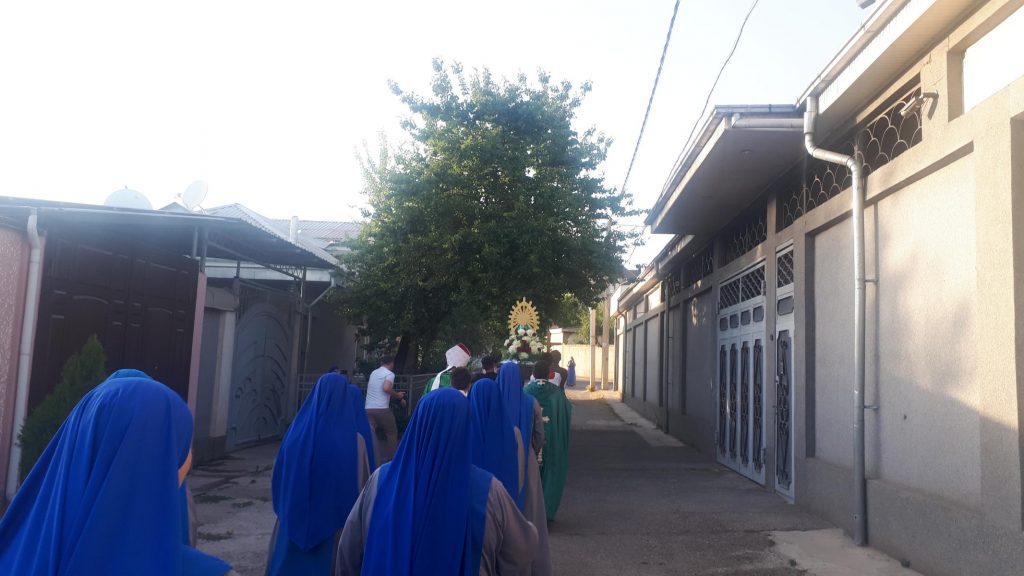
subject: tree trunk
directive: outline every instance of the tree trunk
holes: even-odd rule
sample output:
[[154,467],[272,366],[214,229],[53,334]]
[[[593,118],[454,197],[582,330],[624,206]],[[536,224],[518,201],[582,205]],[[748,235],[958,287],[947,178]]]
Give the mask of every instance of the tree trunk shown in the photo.
[[[395,356],[395,361],[396,373],[404,374],[408,374],[407,368],[411,368],[415,366],[415,348],[412,347],[413,339],[409,333],[403,333],[397,350]],[[407,364],[409,358],[413,361]]]

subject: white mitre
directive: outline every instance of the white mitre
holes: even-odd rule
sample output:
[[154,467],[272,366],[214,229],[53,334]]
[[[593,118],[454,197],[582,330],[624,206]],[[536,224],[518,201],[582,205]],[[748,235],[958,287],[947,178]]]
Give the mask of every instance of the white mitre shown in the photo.
[[460,343],[449,349],[446,353],[446,358],[448,367],[463,367],[467,365],[471,358],[470,352],[466,346]]
[[471,358],[471,354],[468,348],[464,344],[460,343],[447,350],[446,354],[447,368],[435,376],[432,380],[426,391],[429,392],[438,389],[440,386],[441,376],[445,373],[457,367],[463,367],[467,365]]

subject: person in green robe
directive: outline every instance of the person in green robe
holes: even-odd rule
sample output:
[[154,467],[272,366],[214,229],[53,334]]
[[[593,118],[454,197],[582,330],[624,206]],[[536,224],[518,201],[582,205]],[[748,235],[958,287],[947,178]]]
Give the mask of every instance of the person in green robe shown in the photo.
[[425,394],[437,389],[451,386],[452,370],[459,367],[465,367],[469,362],[471,358],[471,352],[464,344],[460,343],[447,350],[446,354],[447,368],[429,381],[424,393]]
[[540,456],[540,472],[547,518],[549,522],[553,521],[560,504],[567,475],[569,438],[572,407],[562,388],[549,381],[551,366],[547,359],[536,362],[533,372],[534,378],[525,388],[524,392],[534,397],[542,409],[544,424],[544,444]]

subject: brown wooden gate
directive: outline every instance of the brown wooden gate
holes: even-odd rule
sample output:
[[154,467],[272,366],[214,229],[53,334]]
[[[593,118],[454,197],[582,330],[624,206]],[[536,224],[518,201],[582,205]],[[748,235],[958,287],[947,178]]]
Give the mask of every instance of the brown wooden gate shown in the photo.
[[47,233],[37,335],[35,345],[29,409],[39,404],[60,380],[63,364],[70,355],[78,351],[91,334],[96,334],[102,343],[107,357],[107,369],[132,368],[143,370],[187,399],[198,270],[197,261],[164,250],[135,235],[110,235],[64,225]]

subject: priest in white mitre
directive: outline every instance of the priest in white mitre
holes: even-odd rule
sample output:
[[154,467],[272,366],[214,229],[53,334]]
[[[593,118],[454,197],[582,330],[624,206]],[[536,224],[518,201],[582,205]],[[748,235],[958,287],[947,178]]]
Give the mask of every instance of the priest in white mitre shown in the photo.
[[460,343],[447,350],[446,354],[447,368],[434,377],[424,393],[428,393],[439,388],[451,386],[451,371],[456,368],[465,367],[469,362],[471,358],[471,352],[464,344]]

